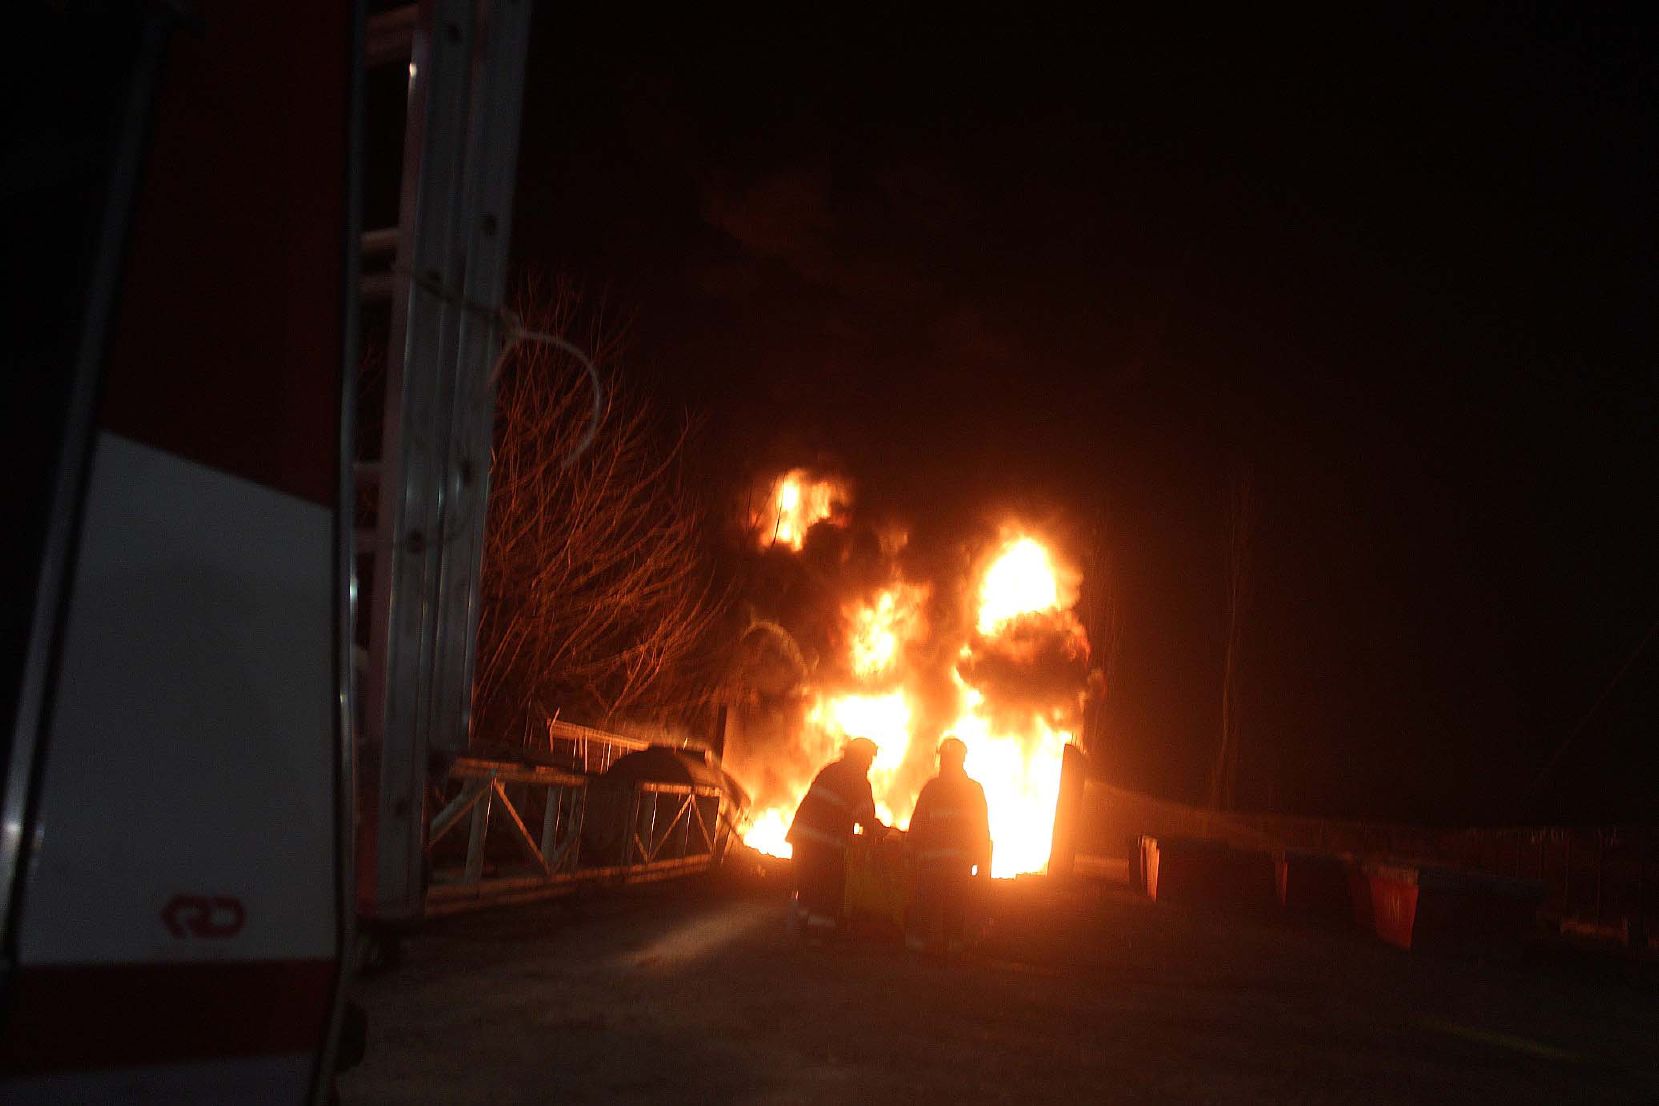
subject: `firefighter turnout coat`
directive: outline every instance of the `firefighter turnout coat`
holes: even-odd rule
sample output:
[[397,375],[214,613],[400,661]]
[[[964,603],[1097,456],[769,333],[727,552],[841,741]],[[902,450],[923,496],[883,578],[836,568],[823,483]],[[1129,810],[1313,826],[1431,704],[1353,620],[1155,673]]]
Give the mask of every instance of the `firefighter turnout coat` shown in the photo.
[[990,840],[987,803],[982,786],[961,771],[943,773],[928,782],[921,791],[909,825],[907,843],[917,864],[978,865],[984,876],[989,862]]
[[875,809],[871,785],[865,772],[855,763],[842,759],[828,765],[819,772],[797,810],[786,839],[795,846],[820,846],[844,851],[852,841],[854,823],[868,827],[875,825]]

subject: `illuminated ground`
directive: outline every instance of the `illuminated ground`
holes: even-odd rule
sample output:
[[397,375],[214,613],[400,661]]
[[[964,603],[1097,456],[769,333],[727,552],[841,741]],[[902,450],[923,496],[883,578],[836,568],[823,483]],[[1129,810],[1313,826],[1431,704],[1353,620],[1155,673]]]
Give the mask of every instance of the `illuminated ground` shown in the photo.
[[783,935],[784,901],[775,889],[725,881],[453,919],[410,941],[404,967],[361,988],[370,1018],[369,1058],[340,1082],[345,1103],[756,1102],[1650,1102],[1659,1101],[1659,993],[1618,973],[1576,963],[1484,964],[1409,956],[1352,936],[1201,916],[1146,903],[1117,888],[1059,897],[1036,885],[1000,888],[997,931],[979,955],[954,967],[915,958],[888,944],[857,943],[821,950],[796,948]]

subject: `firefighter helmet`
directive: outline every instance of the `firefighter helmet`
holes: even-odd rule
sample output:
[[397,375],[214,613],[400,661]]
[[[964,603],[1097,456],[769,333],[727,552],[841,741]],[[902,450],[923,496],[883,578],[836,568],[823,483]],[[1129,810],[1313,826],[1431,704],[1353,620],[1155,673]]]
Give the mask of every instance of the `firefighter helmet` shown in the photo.
[[855,737],[847,742],[844,750],[845,755],[865,758],[873,761],[878,751],[878,746],[868,738],[862,737]]

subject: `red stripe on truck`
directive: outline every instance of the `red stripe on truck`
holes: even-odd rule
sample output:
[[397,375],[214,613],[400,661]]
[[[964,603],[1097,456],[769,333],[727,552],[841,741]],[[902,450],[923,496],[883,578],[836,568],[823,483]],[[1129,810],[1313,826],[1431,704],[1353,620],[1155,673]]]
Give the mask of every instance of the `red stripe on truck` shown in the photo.
[[311,959],[143,964],[68,965],[20,969],[14,980],[0,1042],[0,1070],[19,1076],[74,1069],[134,1067],[258,1055],[316,1053],[324,1041],[337,962]]
[[208,4],[199,27],[173,35],[160,81],[153,138],[137,204],[99,421],[105,430],[323,505],[335,504],[338,492],[345,251],[350,5],[332,0],[304,0],[278,4]]

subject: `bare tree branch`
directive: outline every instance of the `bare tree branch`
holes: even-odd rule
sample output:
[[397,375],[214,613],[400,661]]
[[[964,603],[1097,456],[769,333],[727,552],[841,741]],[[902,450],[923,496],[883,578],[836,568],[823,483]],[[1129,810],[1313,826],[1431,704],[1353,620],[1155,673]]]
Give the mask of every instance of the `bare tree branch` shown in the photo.
[[727,603],[714,579],[704,542],[703,515],[681,474],[690,427],[663,425],[644,396],[615,371],[623,334],[564,280],[547,289],[532,288],[522,298],[520,314],[530,328],[564,335],[589,353],[605,384],[597,427],[593,424],[592,389],[585,370],[567,353],[545,345],[521,343],[501,370],[484,565],[475,712],[485,741],[536,732],[549,705],[566,715],[599,723],[623,713],[660,719],[706,701],[713,691],[707,659]]

